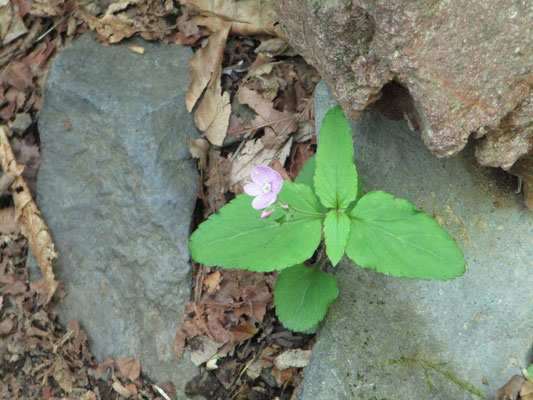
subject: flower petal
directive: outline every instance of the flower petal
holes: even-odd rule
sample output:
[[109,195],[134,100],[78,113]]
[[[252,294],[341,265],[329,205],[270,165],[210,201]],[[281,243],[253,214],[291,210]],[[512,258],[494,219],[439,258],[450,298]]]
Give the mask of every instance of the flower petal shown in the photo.
[[271,184],[276,178],[276,174],[282,179],[278,173],[272,169],[266,166],[262,165],[257,165],[252,168],[251,177],[252,181],[259,184],[263,187],[266,183]]
[[[281,176],[281,175],[278,174],[280,179],[279,180],[277,179],[271,182],[271,192],[277,195],[281,190],[284,182]],[[278,173],[275,171],[274,171],[274,172]]]
[[263,218],[267,218],[275,212],[274,208],[270,208],[272,209],[266,209],[261,213],[260,218],[265,219]]
[[272,192],[262,194],[254,198],[252,202],[252,207],[255,209],[260,210],[265,208],[275,203],[277,196],[276,194],[272,194]]
[[251,196],[257,196],[263,193],[262,186],[261,186],[256,183],[249,183],[245,185],[244,185],[243,189],[245,193]]

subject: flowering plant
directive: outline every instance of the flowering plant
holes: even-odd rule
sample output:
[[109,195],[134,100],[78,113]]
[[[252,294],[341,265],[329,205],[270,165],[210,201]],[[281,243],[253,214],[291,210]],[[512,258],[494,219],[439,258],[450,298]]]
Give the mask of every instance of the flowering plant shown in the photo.
[[200,225],[190,238],[191,255],[194,260],[205,265],[265,272],[280,270],[274,290],[276,312],[281,322],[291,330],[306,332],[314,330],[338,295],[337,280],[324,271],[328,259],[335,267],[345,254],[358,265],[387,275],[418,279],[452,279],[465,273],[465,261],[462,253],[453,240],[434,220],[405,200],[381,191],[375,191],[363,194],[354,161],[353,144],[349,125],[340,107],[336,106],[328,111],[321,128],[317,152],[304,166],[294,182],[284,181],[277,172],[265,166],[254,166],[251,177],[252,182],[244,185],[245,194],[239,195]]

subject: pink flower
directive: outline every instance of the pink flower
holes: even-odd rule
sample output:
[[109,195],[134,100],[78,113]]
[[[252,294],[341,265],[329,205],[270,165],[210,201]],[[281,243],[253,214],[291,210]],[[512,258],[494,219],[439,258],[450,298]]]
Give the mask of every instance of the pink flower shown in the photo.
[[267,218],[275,212],[274,207],[273,207],[269,209],[264,209],[259,217],[263,219],[266,218]]
[[245,193],[251,196],[256,196],[252,202],[253,208],[259,210],[263,209],[275,203],[283,184],[283,179],[279,173],[267,166],[259,165],[254,167],[253,168],[251,174],[252,183],[245,184],[243,188]]

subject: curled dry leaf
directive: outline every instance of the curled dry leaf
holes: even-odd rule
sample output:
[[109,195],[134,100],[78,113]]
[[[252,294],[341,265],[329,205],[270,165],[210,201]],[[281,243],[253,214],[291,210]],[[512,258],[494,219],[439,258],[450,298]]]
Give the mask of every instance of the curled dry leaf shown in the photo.
[[220,74],[221,68],[219,67],[218,71],[209,84],[201,102],[194,115],[194,120],[197,127],[204,132],[206,138],[213,144],[217,146],[222,146],[228,130],[230,116],[231,112],[230,97],[228,92],[221,93],[221,79]]
[[200,171],[205,171],[207,164],[207,157],[210,146],[209,142],[203,138],[196,139],[190,139],[188,142],[189,151],[192,157],[198,160],[198,164]]
[[45,296],[45,305],[49,302],[57,288],[59,282],[55,280],[51,261],[57,257],[51,235],[32,197],[28,187],[21,175],[24,169],[22,165],[17,164],[7,136],[5,127],[0,127],[0,163],[4,172],[12,173],[16,178],[12,186],[13,190],[12,192],[16,218],[20,225],[22,233],[28,238],[31,250],[34,255],[37,259],[43,276],[40,287]]
[[255,111],[261,117],[257,124],[270,124],[272,128],[279,134],[286,134],[294,132],[298,129],[295,115],[288,112],[282,112],[274,109],[272,102],[265,99],[257,92],[244,85],[238,92],[238,99],[241,104],[246,104]]
[[141,367],[140,362],[132,357],[127,357],[127,358],[116,361],[117,368],[116,373],[117,377],[124,379],[128,379],[132,381],[138,379],[140,375]]
[[199,25],[206,26],[212,31],[218,30],[220,26],[228,21],[232,21],[231,34],[252,35],[258,35],[267,34],[285,38],[285,35],[278,22],[278,18],[271,2],[260,0],[182,0],[181,4],[185,5],[193,12],[200,14],[192,19]]
[[214,293],[219,287],[219,286],[221,279],[221,275],[219,270],[218,270],[213,273],[210,274],[204,279],[203,283],[206,287],[207,289],[207,293],[210,294]]
[[227,23],[221,29],[211,35],[206,46],[198,50],[193,56],[190,61],[190,82],[185,97],[187,109],[190,113],[206,87],[221,67],[225,46],[231,24]]
[[131,392],[118,381],[115,381],[112,386],[113,389],[119,394],[124,397],[129,398],[132,394]]
[[230,182],[232,186],[244,181],[250,176],[251,170],[255,165],[270,165],[277,160],[283,165],[289,155],[292,144],[292,137],[285,135],[277,135],[271,130],[265,129],[266,133],[262,138],[248,141],[242,149],[231,165]]
[[138,46],[129,46],[128,49],[133,52],[143,55],[144,55],[146,51],[144,47]]

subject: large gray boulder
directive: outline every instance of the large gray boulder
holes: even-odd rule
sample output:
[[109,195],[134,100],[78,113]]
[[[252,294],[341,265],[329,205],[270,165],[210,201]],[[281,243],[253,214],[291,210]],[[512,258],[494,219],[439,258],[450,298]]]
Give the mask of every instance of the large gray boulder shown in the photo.
[[[172,345],[181,312],[190,292],[188,239],[191,217],[196,201],[197,171],[188,151],[187,140],[198,135],[191,117],[185,110],[184,94],[188,81],[188,62],[192,53],[190,49],[172,45],[154,44],[139,40],[105,47],[85,35],[56,57],[47,81],[39,119],[42,159],[38,180],[37,202],[52,233],[59,255],[55,268],[57,277],[65,282],[67,297],[56,306],[61,321],[66,324],[73,318],[79,318],[90,339],[91,350],[98,359],[112,354],[117,359],[130,356],[140,359],[143,372],[157,382],[174,381],[181,399],[185,382],[196,373],[191,361],[177,359],[172,354]],[[133,43],[147,50],[143,56],[127,49]]]
[[[455,239],[465,254],[469,268],[463,277],[447,282],[430,282],[393,278],[357,266],[346,259],[336,268],[335,275],[339,282],[340,296],[331,308],[319,332],[310,363],[306,368],[304,383],[299,393],[300,400],[382,399],[393,400],[459,400],[487,398],[493,400],[495,390],[530,363],[533,337],[533,216],[516,197],[506,178],[478,166],[469,145],[456,159],[439,160],[428,151],[417,132],[411,131],[405,124],[391,121],[380,115],[371,113],[351,125],[354,137],[356,163],[365,190],[382,189],[408,199],[433,216]],[[316,101],[318,120],[332,101],[326,86],[320,83]]]

